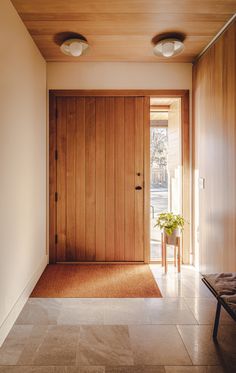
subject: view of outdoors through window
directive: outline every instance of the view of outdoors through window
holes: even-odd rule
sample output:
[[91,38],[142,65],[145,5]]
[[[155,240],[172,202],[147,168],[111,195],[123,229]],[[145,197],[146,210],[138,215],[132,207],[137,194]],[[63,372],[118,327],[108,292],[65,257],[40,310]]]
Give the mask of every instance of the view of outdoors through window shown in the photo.
[[151,256],[152,260],[158,260],[161,256],[161,247],[160,243],[161,237],[161,232],[157,228],[153,229],[156,219],[159,214],[168,210],[168,177],[167,166],[168,144],[168,127],[151,127],[151,194]]
[[[160,213],[170,211],[174,213],[181,213],[182,205],[182,179],[181,174],[182,170],[181,165],[181,124],[180,99],[174,98],[151,98],[150,125],[150,173],[151,177],[150,184],[151,204],[150,208],[151,224],[151,251],[150,259],[153,261],[161,259],[161,232],[157,227],[153,228]],[[169,258],[173,258],[172,251],[168,251]]]

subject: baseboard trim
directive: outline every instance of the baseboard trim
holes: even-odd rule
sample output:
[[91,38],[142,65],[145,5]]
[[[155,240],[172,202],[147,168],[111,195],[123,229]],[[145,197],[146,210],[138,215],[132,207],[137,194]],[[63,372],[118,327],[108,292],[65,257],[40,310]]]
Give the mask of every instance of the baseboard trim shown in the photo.
[[48,255],[45,255],[45,256],[37,269],[34,273],[30,280],[15,303],[0,327],[0,347],[10,331],[21,311],[28,299],[33,289],[48,263]]

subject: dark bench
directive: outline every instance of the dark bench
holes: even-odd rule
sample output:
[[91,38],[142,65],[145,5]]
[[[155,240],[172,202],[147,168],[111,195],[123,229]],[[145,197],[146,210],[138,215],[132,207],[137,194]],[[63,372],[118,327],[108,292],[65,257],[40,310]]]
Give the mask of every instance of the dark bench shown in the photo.
[[217,340],[218,327],[220,318],[221,306],[223,306],[230,316],[236,321],[236,272],[232,273],[224,273],[205,275],[203,276],[202,280],[204,283],[216,298],[217,300],[217,305],[214,325],[213,334],[213,338]]

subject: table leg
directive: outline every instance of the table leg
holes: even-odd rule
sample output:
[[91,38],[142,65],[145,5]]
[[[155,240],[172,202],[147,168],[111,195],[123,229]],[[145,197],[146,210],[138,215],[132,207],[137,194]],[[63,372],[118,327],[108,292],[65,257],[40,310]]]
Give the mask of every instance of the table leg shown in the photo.
[[167,272],[167,254],[166,250],[167,252],[166,247],[166,234],[164,234],[163,237],[163,241],[164,261],[165,271],[165,275]]
[[162,232],[161,235],[161,249],[162,263],[162,268],[164,265],[164,236]]
[[177,242],[178,254],[177,258],[178,264],[178,272],[182,271],[181,270],[181,257],[180,242],[180,237],[177,237],[176,240],[177,241],[176,244]]

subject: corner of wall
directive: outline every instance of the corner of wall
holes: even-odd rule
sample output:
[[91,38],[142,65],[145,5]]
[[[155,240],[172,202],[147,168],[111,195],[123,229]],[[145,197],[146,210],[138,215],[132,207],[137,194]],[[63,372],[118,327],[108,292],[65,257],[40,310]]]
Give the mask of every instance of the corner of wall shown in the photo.
[[36,270],[24,289],[17,300],[0,327],[0,346],[1,346],[11,329],[28,299],[35,286],[44,270],[48,263],[48,255],[45,255],[45,256]]

